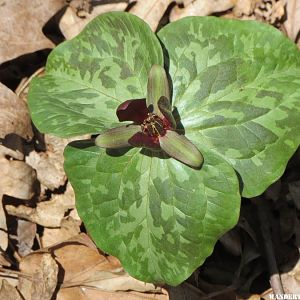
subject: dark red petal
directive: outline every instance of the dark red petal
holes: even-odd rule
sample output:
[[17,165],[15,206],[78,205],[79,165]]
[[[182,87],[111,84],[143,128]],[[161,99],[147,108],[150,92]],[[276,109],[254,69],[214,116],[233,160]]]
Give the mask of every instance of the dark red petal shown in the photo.
[[158,149],[160,148],[159,141],[158,137],[149,136],[141,132],[139,132],[135,134],[128,140],[129,144],[130,144],[135,147],[142,147],[152,149]]
[[125,121],[132,121],[136,124],[142,124],[145,118],[146,119],[148,115],[148,110],[146,104],[146,100],[144,99],[135,99],[133,100],[128,100],[119,105],[119,106],[116,113],[118,118],[120,122]]

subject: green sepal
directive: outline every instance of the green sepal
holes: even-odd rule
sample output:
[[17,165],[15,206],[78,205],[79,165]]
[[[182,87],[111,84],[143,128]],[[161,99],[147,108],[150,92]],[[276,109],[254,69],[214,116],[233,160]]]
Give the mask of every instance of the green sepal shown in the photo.
[[131,146],[128,141],[133,135],[140,131],[141,131],[141,127],[138,125],[124,125],[126,126],[122,126],[108,130],[101,134],[96,138],[95,143],[98,146],[102,148],[108,148],[113,149],[126,147]]
[[165,71],[163,67],[157,64],[153,65],[149,73],[147,87],[147,95],[146,100],[147,106],[150,112],[152,112],[161,117],[163,117],[163,115],[158,106],[158,102],[161,96],[164,96],[169,99],[170,97],[169,86],[167,76]]
[[179,135],[177,132],[168,130],[165,135],[159,138],[160,145],[163,150],[169,155],[174,158],[192,167],[196,168],[200,168],[203,162],[203,156],[194,144],[187,139],[184,135]]
[[176,129],[176,122],[174,117],[172,113],[172,107],[169,99],[165,96],[161,96],[158,101],[158,106],[160,111],[164,116],[171,124],[172,128]]

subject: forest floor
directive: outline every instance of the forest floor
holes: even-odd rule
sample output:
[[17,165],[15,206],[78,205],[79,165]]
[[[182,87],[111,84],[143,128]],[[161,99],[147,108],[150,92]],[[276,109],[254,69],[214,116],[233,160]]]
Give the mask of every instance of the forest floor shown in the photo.
[[155,31],[168,23],[189,15],[213,15],[218,17],[260,21],[276,27],[300,47],[300,0],[136,0],[100,0],[96,1],[80,0],[0,0],[0,154],[1,167],[0,189],[2,204],[0,208],[0,299],[13,300],[23,299],[42,300],[54,299],[63,300],[105,299],[114,300],[157,299],[161,300],[226,299],[268,299],[272,292],[270,280],[274,289],[280,281],[286,294],[300,294],[300,265],[299,258],[300,236],[299,216],[300,206],[300,154],[299,149],[290,161],[283,176],[258,199],[243,199],[239,223],[219,240],[212,255],[205,262],[188,280],[177,287],[159,287],[136,280],[123,271],[120,263],[116,258],[102,254],[89,237],[76,211],[74,193],[63,170],[63,150],[72,139],[63,139],[39,133],[31,122],[27,107],[27,94],[30,82],[36,76],[43,74],[47,56],[56,45],[77,35],[88,22],[98,15],[110,11],[127,11],[141,17]]

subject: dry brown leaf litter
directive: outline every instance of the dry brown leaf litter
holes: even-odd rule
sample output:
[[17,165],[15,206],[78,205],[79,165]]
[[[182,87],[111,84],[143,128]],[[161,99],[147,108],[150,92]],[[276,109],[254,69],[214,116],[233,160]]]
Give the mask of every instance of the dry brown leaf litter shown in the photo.
[[54,292],[57,285],[58,277],[58,272],[59,268],[57,263],[50,253],[40,253],[35,256],[34,253],[26,257],[30,259],[30,264],[26,264],[26,262],[22,260],[20,266],[20,270],[26,273],[31,278],[21,278],[19,282],[18,288],[21,293],[25,299],[36,300],[51,300]]
[[49,253],[44,253],[40,262],[39,267],[33,274],[32,281],[34,283],[31,292],[31,300],[51,300],[57,285],[58,275],[58,266],[56,262]]
[[[65,192],[57,191],[66,185],[66,178],[62,168],[63,161],[62,152],[66,142],[46,135],[46,151],[38,152],[32,151],[25,157],[28,164],[24,163],[24,154],[3,147],[1,160],[4,166],[3,172],[5,178],[0,177],[0,187],[9,195],[18,199],[31,199],[35,192],[33,185],[37,174],[41,189],[37,202],[30,205],[8,206],[8,212],[18,216],[16,236],[10,236],[10,240],[16,240],[18,253],[21,257],[22,274],[20,278],[19,289],[26,300],[41,297],[47,299],[53,291],[55,285],[62,284],[57,296],[57,300],[112,299],[168,299],[167,293],[158,294],[146,289],[148,293],[142,293],[139,286],[127,274],[123,272],[119,263],[111,263],[111,269],[103,268],[103,258],[93,244],[83,246],[75,237],[75,243],[68,241],[70,237],[79,234],[81,222],[74,206],[74,193],[68,184]],[[252,0],[213,1],[197,0],[177,0],[170,10],[170,17],[172,21],[187,15],[208,15],[218,13],[226,17],[260,20],[278,26],[293,40],[297,42],[300,28],[299,3],[295,0]],[[97,15],[110,10],[126,10],[128,2],[101,4],[83,0],[72,0],[60,23],[60,28],[67,39],[71,38],[82,30],[86,23]],[[0,99],[4,104],[0,114],[3,113],[2,124],[2,137],[14,132],[26,138],[33,136],[28,126],[19,126],[19,122],[29,123],[27,109],[25,104],[28,85],[21,87],[22,92],[19,99],[12,91],[0,85]],[[50,47],[54,45],[41,33],[45,22],[59,10],[63,1],[45,1],[44,9],[52,2],[53,7],[42,14],[43,22],[38,18],[22,28],[23,32],[35,25],[32,35],[37,37],[30,46],[34,50],[29,50],[26,40],[30,34],[25,33],[14,47],[6,44],[0,51],[0,61],[4,57],[3,61],[38,50],[40,45]],[[139,1],[131,1],[130,12],[139,16],[149,23],[152,29],[155,30],[172,1]],[[285,243],[291,241],[295,224],[291,220],[295,218],[292,211],[285,207],[280,210],[280,235],[284,236]],[[198,299],[200,289],[203,295],[223,286],[199,281],[196,293],[188,296],[187,290],[175,289],[172,298],[176,295],[182,300],[186,297]],[[244,254],[238,234],[234,233],[222,239],[221,243],[229,252],[237,256]],[[288,292],[299,287],[299,274],[297,264],[293,269],[282,273],[283,282]],[[23,19],[16,20],[19,13],[23,12],[29,19],[39,14],[39,7],[32,0],[29,15],[26,6],[10,15],[11,24],[24,24]],[[19,299],[15,287],[16,278],[5,283],[1,280],[0,300],[4,294],[7,299]],[[298,179],[289,182],[287,199],[299,209],[299,195]],[[0,226],[5,231],[0,231],[0,246],[7,247],[6,221],[3,209],[0,218]],[[260,255],[249,241],[242,246],[246,249],[251,260],[259,259]],[[276,188],[271,189],[268,193],[271,201],[280,201],[282,186],[277,184]],[[75,278],[67,275],[67,280],[55,275],[57,266],[68,274],[76,274]],[[32,257],[28,266],[31,280],[24,284],[24,279],[28,274],[24,267],[25,261]],[[32,251],[34,242],[39,242],[42,248],[47,247],[38,253]],[[84,253],[89,252],[92,248],[96,257],[83,259]],[[133,287],[141,292],[124,292],[124,285]],[[47,268],[53,271],[52,282],[44,273]],[[8,266],[11,264],[0,255],[0,264]],[[59,251],[55,252],[51,247],[58,242],[63,242],[57,246]],[[6,109],[14,108],[13,113],[7,118]],[[42,233],[35,232],[38,223],[43,229]],[[33,277],[29,266],[37,265]],[[0,41],[2,41],[7,27],[2,27],[5,31],[0,33]],[[82,270],[75,270],[75,258]],[[100,269],[91,265],[91,260],[97,265],[96,260],[100,265]],[[10,46],[10,54],[5,58],[5,50]],[[63,267],[57,263],[56,254],[63,263]],[[5,9],[17,4],[12,0]],[[42,253],[46,254],[44,263],[41,263]],[[7,121],[12,119],[18,122],[12,125]],[[70,247],[63,247],[67,241],[71,243]],[[248,226],[247,232],[249,236],[252,229]],[[41,284],[36,285],[34,275]],[[24,46],[20,50],[20,43],[25,41]],[[21,29],[16,30],[16,38]],[[235,296],[232,290],[228,295]],[[280,27],[286,17],[286,22]],[[82,255],[76,256],[77,251]],[[263,271],[258,268],[255,272]],[[222,294],[219,299],[224,299]],[[17,105],[11,105],[12,101]],[[288,218],[291,222],[285,222]],[[29,163],[33,168],[28,167]]]
[[33,135],[31,124],[31,120],[28,111],[26,103],[23,101],[14,93],[7,87],[0,83],[0,138],[4,138],[7,134],[14,133],[19,135],[26,139],[31,139]]
[[287,0],[286,9],[286,16],[287,14],[286,20],[283,25],[288,37],[293,41],[297,42],[297,38],[299,41],[300,21],[300,1],[298,0]]
[[9,214],[17,217],[22,218],[40,225],[46,227],[60,227],[63,219],[65,215],[65,213],[74,208],[74,198],[69,202],[65,201],[67,197],[62,195],[58,196],[54,196],[51,200],[39,202],[37,203],[36,207],[31,207],[23,205],[16,206],[10,205],[6,205],[5,207],[8,213]]
[[0,247],[2,250],[6,250],[8,245],[7,232],[6,217],[4,212],[2,200],[4,195],[5,195],[25,200],[30,200],[34,193],[34,184],[36,180],[36,173],[32,168],[22,161],[24,157],[22,153],[15,151],[0,145],[0,163],[1,167],[0,188]]
[[234,7],[236,0],[197,0],[193,1],[187,0],[189,1],[183,1],[183,7],[179,6],[174,7],[170,14],[170,19],[171,21],[175,21],[184,17],[191,16],[206,16],[214,13],[221,12],[225,11]]
[[0,299],[11,300],[23,300],[18,291],[15,287],[10,284],[7,280],[3,279],[1,280],[0,281]]
[[37,171],[37,178],[44,188],[52,190],[56,189],[64,185],[66,180],[66,176],[63,167],[63,162],[64,160],[63,155],[63,151],[66,146],[70,140],[56,137],[46,134],[45,136],[46,152],[40,152],[32,151],[26,158],[26,163]]
[[78,15],[78,7],[68,7],[60,21],[59,26],[61,31],[66,39],[68,40],[74,37],[79,34],[86,25],[93,19],[97,16],[106,12],[113,11],[124,11],[127,6],[126,2],[117,3],[100,5],[93,7],[90,13],[87,11],[83,17]]
[[[68,299],[75,294],[88,293],[95,290],[98,297],[105,295],[111,297],[111,299],[118,299],[116,291],[125,291],[126,295],[131,294],[130,290],[138,292],[143,300],[142,292],[146,292],[150,294],[144,299],[168,299],[166,293],[160,288],[156,287],[152,284],[146,284],[135,279],[128,275],[122,268],[118,260],[113,257],[105,256],[101,254],[86,234],[80,234],[60,244],[55,245],[30,254],[23,258],[20,264],[20,270],[31,277],[29,278],[22,277],[18,287],[25,299],[38,299],[31,296],[36,295],[40,295],[41,299],[49,299],[56,281],[61,287],[56,299]],[[59,276],[59,269],[63,271],[63,276]],[[159,294],[165,297],[155,297]]]
[[18,251],[19,255],[23,257],[31,253],[34,242],[35,236],[36,238],[37,228],[37,224],[32,222],[20,219],[18,219],[17,231]]
[[65,0],[42,0],[44,1],[36,0],[0,0],[0,39],[1,43],[0,52],[0,64],[7,61],[22,55],[30,53],[47,48],[53,48],[54,44],[46,37],[42,31],[43,27],[49,19],[65,5]]
[[136,4],[128,11],[131,13],[139,17],[149,24],[149,25],[154,32],[157,28],[160,21],[169,5],[174,1],[172,0],[158,0],[154,1],[144,0],[140,0],[136,2]]
[[41,245],[44,249],[44,247],[49,247],[59,242],[63,242],[80,233],[81,231],[80,227],[81,223],[81,221],[75,220],[73,217],[69,216],[62,220],[59,228],[51,228],[45,227],[44,230],[43,235],[41,238]]

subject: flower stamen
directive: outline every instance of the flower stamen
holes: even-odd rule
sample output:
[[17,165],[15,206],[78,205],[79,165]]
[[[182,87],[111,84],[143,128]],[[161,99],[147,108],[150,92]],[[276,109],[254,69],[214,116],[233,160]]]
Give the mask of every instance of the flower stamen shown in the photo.
[[153,113],[148,113],[148,117],[145,119],[141,125],[141,128],[143,133],[153,137],[164,136],[166,132],[166,128],[165,128],[163,120],[160,117]]

